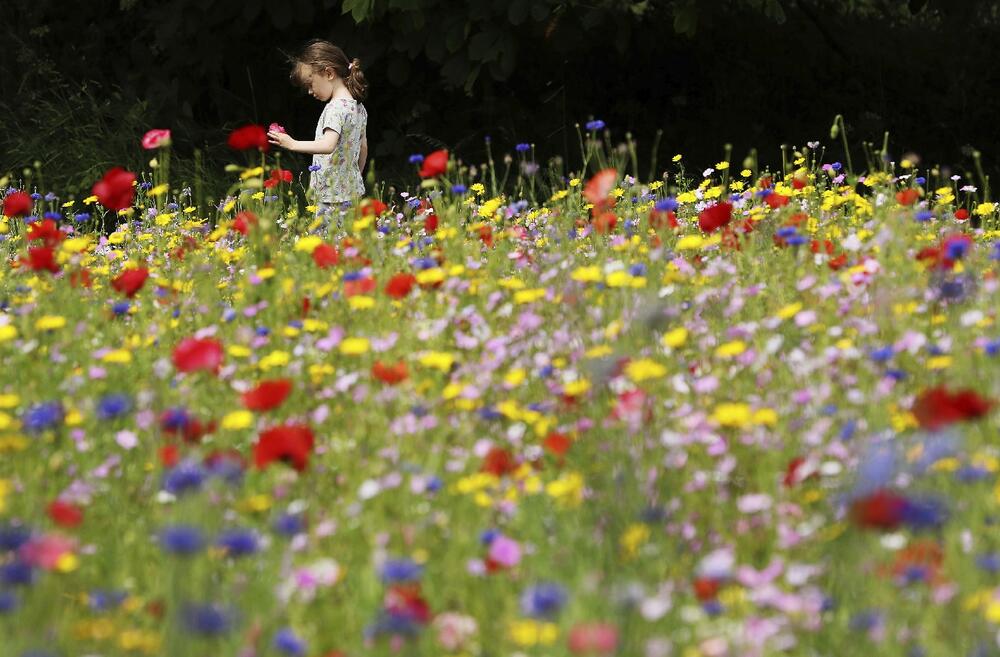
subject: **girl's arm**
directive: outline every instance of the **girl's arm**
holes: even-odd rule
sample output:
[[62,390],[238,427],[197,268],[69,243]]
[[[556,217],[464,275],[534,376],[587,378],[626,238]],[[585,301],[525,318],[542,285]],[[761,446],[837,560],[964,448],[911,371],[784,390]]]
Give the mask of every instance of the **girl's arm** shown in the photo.
[[363,172],[364,170],[368,155],[368,151],[367,136],[366,131],[362,137],[360,148],[359,159],[359,171]]
[[339,142],[340,134],[333,130],[327,129],[319,140],[303,141],[296,140],[292,138],[286,133],[281,133],[269,132],[268,135],[270,143],[281,147],[291,151],[309,154],[331,154],[336,148]]

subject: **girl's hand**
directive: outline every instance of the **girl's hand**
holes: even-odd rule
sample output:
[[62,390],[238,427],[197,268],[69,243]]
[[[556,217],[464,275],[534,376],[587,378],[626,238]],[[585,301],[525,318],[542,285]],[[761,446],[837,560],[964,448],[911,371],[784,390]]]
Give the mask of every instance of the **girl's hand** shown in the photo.
[[271,131],[267,133],[268,139],[270,144],[278,146],[282,148],[290,150],[295,141],[288,133]]

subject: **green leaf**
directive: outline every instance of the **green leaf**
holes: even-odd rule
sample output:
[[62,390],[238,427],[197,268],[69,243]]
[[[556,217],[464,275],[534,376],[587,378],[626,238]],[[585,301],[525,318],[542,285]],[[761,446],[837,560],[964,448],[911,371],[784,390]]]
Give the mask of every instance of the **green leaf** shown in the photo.
[[689,36],[693,36],[696,33],[698,16],[696,6],[689,4],[674,9],[674,29],[676,33]]

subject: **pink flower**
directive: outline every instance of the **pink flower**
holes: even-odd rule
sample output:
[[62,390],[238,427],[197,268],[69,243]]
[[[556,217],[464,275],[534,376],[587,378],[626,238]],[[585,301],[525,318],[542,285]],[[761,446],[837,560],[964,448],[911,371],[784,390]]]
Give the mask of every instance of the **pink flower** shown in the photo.
[[613,625],[605,623],[578,624],[569,631],[568,644],[570,651],[576,654],[586,654],[590,653],[601,654],[611,654],[617,649],[618,635],[617,628]]
[[72,553],[76,546],[75,540],[58,534],[48,534],[31,540],[20,548],[19,554],[22,559],[29,564],[47,570],[52,570],[56,568],[60,559],[64,556]]
[[521,558],[521,548],[517,541],[502,535],[500,535],[490,543],[488,556],[494,562],[505,567],[509,568],[518,564]]
[[287,132],[285,128],[279,124],[272,122],[268,128],[268,132],[279,133],[285,133]]
[[168,129],[150,129],[142,138],[142,145],[145,150],[152,150],[164,146],[169,146],[171,143],[171,131]]

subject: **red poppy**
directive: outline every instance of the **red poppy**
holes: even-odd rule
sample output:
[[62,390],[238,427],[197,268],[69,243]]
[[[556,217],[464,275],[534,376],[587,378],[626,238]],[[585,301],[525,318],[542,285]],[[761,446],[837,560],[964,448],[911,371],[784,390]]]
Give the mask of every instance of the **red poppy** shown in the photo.
[[159,449],[159,456],[162,465],[167,468],[173,468],[179,461],[179,448],[175,445],[169,444],[171,445],[165,445]]
[[480,471],[493,474],[498,477],[514,472],[519,465],[512,455],[508,450],[495,446],[490,448],[483,460]]
[[788,205],[790,198],[786,196],[776,193],[770,193],[765,198],[765,202],[770,208],[775,209]]
[[492,248],[493,244],[493,232],[490,226],[481,226],[478,230],[478,237],[487,248]]
[[759,189],[770,189],[772,186],[772,180],[770,176],[764,176],[759,179],[758,184]]
[[608,623],[589,623],[575,625],[569,632],[568,641],[569,650],[575,654],[611,654],[617,651],[619,634],[615,625]]
[[339,260],[339,254],[336,248],[328,244],[324,243],[317,246],[312,252],[312,258],[317,267],[322,268],[332,267],[338,264]]
[[268,151],[270,147],[265,129],[259,125],[251,124],[236,129],[231,132],[228,138],[228,145],[235,150],[247,150],[256,148],[264,152]]
[[258,220],[255,214],[249,211],[242,211],[233,218],[232,229],[244,235],[247,235],[251,226],[257,225]]
[[832,241],[828,240],[821,241],[814,239],[810,241],[810,249],[812,253],[817,254],[823,252],[828,255],[832,255],[834,248]]
[[404,617],[412,621],[424,624],[430,621],[431,615],[429,606],[422,596],[419,583],[407,583],[405,584],[395,584],[388,589],[385,596],[384,605],[387,612],[398,617]]
[[236,449],[230,448],[228,449],[220,449],[214,450],[206,455],[202,462],[210,469],[215,469],[227,463],[235,467],[240,471],[246,470],[247,465],[246,458]]
[[134,199],[134,183],[137,175],[120,167],[114,167],[105,173],[102,179],[95,183],[92,189],[92,194],[97,197],[98,201],[108,209],[114,211],[119,211],[131,206]]
[[149,270],[143,267],[125,270],[114,279],[111,283],[112,288],[131,298],[142,288],[149,275]]
[[912,188],[907,188],[896,193],[896,198],[899,203],[904,206],[911,206],[920,196],[919,190]]
[[54,246],[64,239],[65,235],[59,228],[55,221],[51,219],[46,219],[41,221],[37,221],[29,225],[27,237],[27,241],[42,241],[45,246]]
[[836,271],[843,267],[847,262],[847,255],[843,253],[830,259],[827,264],[831,270]]
[[567,435],[553,431],[547,435],[543,443],[544,448],[551,453],[559,457],[563,457],[574,441]]
[[959,208],[961,209],[956,210],[954,214],[955,219],[959,221],[964,221],[969,218],[969,214],[968,210],[964,208]]
[[787,466],[783,482],[784,487],[792,487],[808,479],[813,479],[818,477],[816,463],[812,460],[800,456],[792,459]]
[[377,199],[366,199],[360,204],[361,216],[367,216],[371,215],[376,217],[382,215],[387,209],[387,205]]
[[83,510],[72,503],[56,499],[49,505],[47,511],[49,516],[54,523],[62,527],[71,528],[79,526],[83,520]]
[[217,373],[223,361],[223,345],[216,340],[209,338],[200,339],[189,337],[182,340],[175,348],[172,355],[173,364],[178,371],[187,373],[199,370],[206,370]]
[[34,247],[28,249],[28,258],[20,260],[22,264],[27,266],[34,271],[40,271],[44,270],[54,274],[60,272],[60,267],[55,260],[55,255],[53,247],[48,246],[42,247]]
[[255,388],[243,394],[241,398],[244,407],[250,410],[265,411],[274,409],[281,405],[292,391],[292,381],[285,379],[261,381]]
[[719,580],[712,578],[707,578],[701,577],[694,580],[692,584],[694,592],[699,601],[704,602],[714,600],[721,586]]
[[285,462],[298,471],[304,470],[308,464],[309,456],[313,448],[315,440],[311,430],[308,426],[296,424],[287,424],[274,427],[261,433],[258,441],[253,448],[255,465],[259,469],[263,469],[276,460]]
[[28,193],[21,191],[17,191],[9,194],[5,197],[3,204],[3,215],[9,217],[25,216],[31,213],[33,205],[33,201],[31,197]]
[[667,227],[674,229],[680,226],[674,211],[659,211],[654,208],[648,215],[650,226],[655,230],[659,230]]
[[373,377],[381,381],[390,385],[394,385],[400,383],[408,378],[408,371],[405,361],[400,361],[392,365],[388,365],[384,364],[380,361],[376,361],[371,368],[371,373]]
[[698,220],[700,229],[704,232],[711,233],[729,224],[732,218],[733,205],[727,202],[715,204],[706,208],[700,212]]
[[952,423],[983,417],[987,414],[993,405],[992,401],[981,397],[974,391],[969,389],[958,391],[953,393],[948,391],[941,385],[924,391],[917,397],[911,410],[921,426],[926,429],[935,430]]
[[373,291],[376,286],[376,282],[374,278],[368,277],[365,277],[344,282],[344,293],[347,298],[358,295],[364,295]]
[[614,168],[606,168],[596,173],[586,184],[583,191],[583,195],[587,201],[595,206],[595,210],[603,208],[614,204],[609,202],[608,196],[614,187],[618,177],[618,171]]
[[406,273],[400,273],[393,276],[384,288],[385,293],[393,298],[400,299],[406,297],[411,291],[416,283],[416,278],[412,274]]
[[890,491],[881,489],[869,495],[854,502],[851,507],[851,516],[855,523],[864,528],[892,530],[901,524],[908,505],[906,498]]
[[432,214],[427,215],[424,222],[424,229],[426,234],[432,234],[437,231],[438,227],[438,218],[436,214],[430,213]]
[[794,189],[798,190],[802,189],[807,185],[809,180],[807,172],[803,171],[799,171],[793,175],[792,181],[792,185]]
[[278,168],[280,169],[271,169],[269,180],[268,178],[263,184],[265,188],[272,188],[277,186],[283,182],[286,183],[291,183],[293,179],[292,171]]
[[594,231],[600,234],[606,234],[613,231],[617,223],[617,218],[613,212],[605,211],[596,215],[593,220]]
[[89,270],[85,268],[81,268],[81,269],[70,272],[69,277],[69,282],[72,287],[81,287],[90,288],[92,284],[91,276]]
[[431,178],[446,173],[447,169],[449,154],[447,150],[441,149],[426,155],[418,175],[422,178]]

